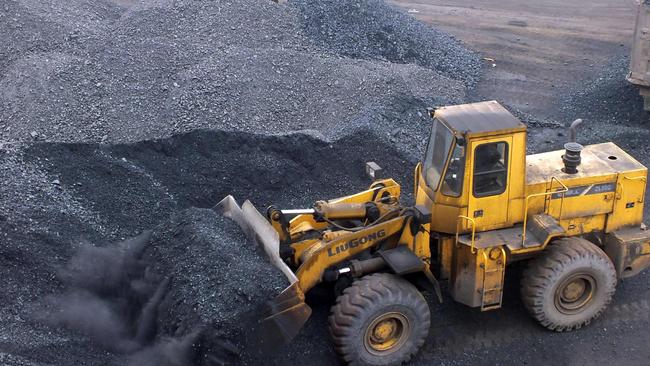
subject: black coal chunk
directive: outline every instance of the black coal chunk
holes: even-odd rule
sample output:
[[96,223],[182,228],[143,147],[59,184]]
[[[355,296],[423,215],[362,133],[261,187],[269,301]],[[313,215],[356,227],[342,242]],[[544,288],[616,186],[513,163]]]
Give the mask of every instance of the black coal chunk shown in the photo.
[[150,243],[142,258],[151,265],[151,270],[170,281],[166,295],[158,307],[157,338],[162,340],[171,337],[178,340],[191,340],[195,364],[251,362],[257,358],[255,346],[250,343],[255,334],[262,306],[289,285],[283,274],[266,260],[253,242],[249,242],[235,223],[209,209],[191,208],[177,213],[154,230]]

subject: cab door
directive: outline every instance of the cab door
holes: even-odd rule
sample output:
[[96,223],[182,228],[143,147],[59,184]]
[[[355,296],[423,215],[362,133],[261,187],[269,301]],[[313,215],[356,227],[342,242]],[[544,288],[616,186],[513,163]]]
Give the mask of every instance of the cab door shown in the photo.
[[509,191],[508,187],[510,179],[512,136],[474,140],[470,142],[471,159],[472,159],[470,178],[468,209],[468,216],[474,219],[477,231],[482,231],[500,228],[507,226],[509,203]]

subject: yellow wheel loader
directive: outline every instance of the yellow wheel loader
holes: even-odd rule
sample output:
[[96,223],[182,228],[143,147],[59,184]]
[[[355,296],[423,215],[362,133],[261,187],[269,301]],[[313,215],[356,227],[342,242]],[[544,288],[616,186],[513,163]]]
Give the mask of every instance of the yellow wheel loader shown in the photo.
[[[425,341],[430,325],[429,306],[420,291],[429,290],[442,301],[438,281],[446,280],[453,300],[484,312],[501,308],[506,266],[521,260],[529,263],[521,281],[521,297],[532,317],[551,330],[566,331],[582,327],[601,314],[611,300],[618,279],[636,275],[650,264],[650,231],[646,231],[642,219],[648,169],[611,142],[581,147],[576,141],[576,129],[581,120],[574,121],[565,150],[526,155],[526,126],[495,101],[438,108],[431,112],[433,123],[424,161],[416,166],[414,177],[415,206],[400,204],[400,186],[391,179],[375,179],[367,190],[345,197],[316,202],[311,209],[286,210],[272,207],[262,216],[248,200],[240,207],[230,195],[216,207],[234,220],[263,248],[272,263],[286,275],[290,286],[270,302],[262,324],[273,336],[287,340],[297,335],[312,310],[305,302],[305,294],[322,282],[333,282],[339,295],[330,313],[329,324],[334,346],[345,362],[355,365],[387,365],[407,362]],[[379,166],[370,162],[365,169],[377,178]]]

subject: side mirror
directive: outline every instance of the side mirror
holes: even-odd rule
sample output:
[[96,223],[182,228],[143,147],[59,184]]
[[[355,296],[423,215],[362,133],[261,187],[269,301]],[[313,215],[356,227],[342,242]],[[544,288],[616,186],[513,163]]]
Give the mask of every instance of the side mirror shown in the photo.
[[466,141],[465,137],[461,136],[456,136],[456,144],[459,146],[464,147],[466,145]]
[[366,162],[365,167],[366,174],[370,177],[373,181],[380,178],[382,169],[377,163],[373,162]]

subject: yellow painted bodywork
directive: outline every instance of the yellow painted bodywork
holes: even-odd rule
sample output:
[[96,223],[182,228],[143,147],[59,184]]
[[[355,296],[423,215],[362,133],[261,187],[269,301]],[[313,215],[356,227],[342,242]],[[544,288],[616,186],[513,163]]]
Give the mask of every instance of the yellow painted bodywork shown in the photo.
[[[314,214],[300,214],[289,222],[287,233],[279,221],[270,221],[282,240],[290,244],[293,254],[288,261],[298,280],[299,288],[304,294],[323,280],[326,271],[354,259],[362,253],[376,256],[379,250],[405,246],[427,265],[428,276],[433,272],[440,279],[449,279],[451,292],[455,300],[469,306],[489,310],[501,307],[505,265],[540,254],[553,239],[560,236],[579,236],[597,232],[604,239],[598,244],[605,247],[621,276],[634,274],[650,265],[650,235],[640,231],[648,169],[611,142],[584,147],[576,175],[562,172],[564,149],[526,156],[526,127],[494,101],[435,111],[435,118],[453,132],[457,146],[451,145],[450,150],[461,147],[464,164],[461,179],[463,183],[456,197],[443,195],[441,187],[429,187],[424,178],[421,163],[415,167],[414,178],[415,204],[431,210],[430,224],[412,225],[415,216],[406,214],[407,208],[399,204],[400,187],[393,179],[377,180],[368,189],[356,194],[327,201],[333,211],[342,216],[362,214],[362,205],[371,201],[384,219],[372,223],[360,221],[353,231],[331,222],[317,220]],[[481,144],[505,142],[507,155],[505,188],[503,192],[489,196],[476,197],[473,190],[475,153]],[[546,235],[528,246],[526,237],[534,237],[532,229],[540,230]],[[470,122],[458,120],[459,116],[470,116],[479,127],[472,131]],[[441,173],[440,186],[445,184],[444,176],[451,159],[447,159]],[[508,118],[502,129],[497,118]],[[469,127],[465,130],[454,130],[454,126]],[[359,205],[334,207],[338,203]]]
[[[395,216],[381,223],[368,226],[360,231],[328,230],[326,222],[317,222],[313,215],[303,214],[291,219],[289,235],[296,241],[291,245],[294,250],[293,263],[301,291],[305,293],[322,281],[325,270],[342,262],[346,261],[367,250],[376,247],[380,242],[386,250],[401,245],[406,246],[426,263],[430,263],[429,228],[428,224],[423,225],[422,230],[413,233],[408,229],[411,218],[402,214],[398,202],[400,194],[400,186],[392,179],[374,181],[369,189],[353,195],[329,200],[329,204],[344,203],[356,203],[377,202],[384,197],[390,197],[391,204],[378,204],[381,213]],[[300,240],[300,236],[311,230],[321,230],[322,234],[316,238]],[[277,222],[271,222],[282,238],[282,231]],[[395,211],[391,213],[391,206]]]
[[[480,295],[486,287],[481,279],[485,277],[484,249],[474,248],[473,239],[466,245],[456,242],[455,234],[460,233],[470,237],[473,230],[477,237],[483,234],[510,230],[507,235],[494,235],[510,241],[494,242],[490,247],[501,248],[511,255],[527,258],[541,252],[557,236],[580,236],[590,233],[607,234],[611,255],[618,257],[617,270],[625,271],[626,262],[635,273],[650,265],[650,255],[629,253],[650,253],[650,235],[640,234],[648,169],[611,142],[585,146],[581,153],[581,163],[576,174],[563,173],[562,150],[526,155],[526,128],[513,127],[478,132],[454,130],[445,114],[453,114],[445,110],[442,117],[437,110],[432,116],[448,127],[456,137],[462,136],[464,140],[464,167],[462,193],[457,197],[445,196],[440,188],[436,189],[426,186],[421,164],[415,168],[415,186],[416,204],[432,207],[431,230],[439,233],[432,243],[433,262],[437,264],[436,273],[440,278],[449,278],[452,294],[456,300],[472,307],[480,306],[485,310],[485,299]],[[486,197],[475,197],[472,192],[475,150],[478,145],[502,141],[508,143],[507,181],[506,189],[502,194]],[[562,232],[555,230],[537,246],[524,247],[526,221],[539,214],[547,214],[560,225]],[[615,234],[629,227],[637,235],[646,239],[614,240]],[[463,106],[456,106],[460,115],[464,113]],[[499,276],[487,276],[492,280]]]
[[[458,216],[474,217],[477,232],[506,228],[523,222],[526,209],[526,197],[558,190],[560,185],[550,182],[554,177],[569,188],[563,199],[561,194],[532,197],[528,200],[528,215],[545,212],[557,219],[569,236],[585,234],[597,230],[609,232],[625,227],[641,224],[647,175],[647,168],[634,159],[613,143],[606,143],[586,146],[582,152],[582,163],[577,174],[562,173],[562,150],[525,156],[525,134],[516,133],[509,138],[498,136],[471,141],[469,145],[510,140],[507,188],[503,194],[488,197],[476,198],[471,193],[473,163],[473,157],[470,150],[466,159],[463,191],[461,197],[447,197],[439,192],[433,192],[425,183],[420,168],[416,169],[417,179],[416,203],[432,206],[432,230],[448,234],[471,231],[471,222],[458,220]],[[483,216],[475,218],[473,212],[483,210]]]
[[[557,218],[570,236],[583,234],[597,230],[608,233],[629,226],[641,225],[647,176],[647,169],[612,142],[586,146],[582,152],[582,161],[577,174],[567,174],[562,172],[561,157],[564,151],[555,151],[527,156],[526,185],[526,195],[546,191],[549,186],[549,177],[556,177],[568,187],[572,194],[565,194],[564,199],[538,199],[530,202],[529,214],[539,213],[547,209],[550,215]],[[600,192],[593,187],[603,187]]]
[[[581,154],[582,160],[576,175],[563,173],[562,150],[524,156],[526,141],[525,133],[515,133],[508,136],[481,137],[467,142],[470,147],[483,143],[505,141],[509,143],[508,179],[506,192],[497,196],[485,198],[474,198],[471,191],[473,164],[472,148],[467,150],[464,183],[461,197],[446,197],[426,186],[420,167],[416,168],[416,203],[432,207],[432,230],[441,233],[434,255],[439,266],[437,273],[440,277],[450,279],[452,292],[456,301],[475,307],[485,305],[479,295],[485,286],[480,279],[484,274],[480,267],[482,250],[475,251],[455,243],[455,232],[471,234],[473,225],[477,234],[520,226],[520,233],[524,233],[523,225],[527,204],[529,218],[535,214],[546,213],[554,218],[565,231],[561,236],[576,236],[594,232],[612,233],[627,227],[637,228],[641,225],[648,169],[611,142],[586,146]],[[510,250],[513,255],[541,253],[554,237],[548,237],[540,246]],[[626,245],[619,243],[618,255],[633,263],[650,264],[650,257],[644,256],[642,260],[630,259]],[[646,242],[636,251],[650,250],[650,243]],[[474,217],[473,212],[483,210],[483,217]],[[568,188],[567,192],[561,194],[562,184]],[[506,248],[509,243],[504,241],[500,246]],[[520,236],[510,240],[522,240]]]
[[[323,230],[327,228],[327,222],[317,222],[312,215],[300,215],[290,220],[290,235],[296,243],[291,246],[295,249],[294,259],[294,263],[300,263],[305,251],[313,247],[316,242],[321,240],[315,239],[299,241],[302,233],[312,230]],[[328,200],[329,203],[362,203],[375,201],[385,195],[392,197],[398,202],[401,192],[400,184],[391,179],[386,179],[373,182],[374,183],[367,190],[348,196]],[[281,240],[285,239],[278,222],[270,221],[280,236]],[[344,236],[346,232],[336,232]],[[324,238],[331,239],[331,236]]]
[[[393,219],[357,232],[341,235],[331,240],[319,240],[308,249],[310,252],[303,260],[297,270],[296,275],[300,281],[300,288],[306,292],[321,281],[325,270],[331,266],[350,258],[377,244],[381,240],[387,240],[401,233],[405,218],[400,216]],[[377,240],[369,240],[364,243],[359,242],[360,237],[361,239],[373,234],[377,236]],[[359,244],[353,247],[351,243],[359,243]]]
[[526,162],[525,155],[518,152],[525,152],[526,140],[525,132],[516,132],[509,135],[500,135],[489,137],[482,137],[471,141],[469,146],[475,146],[481,143],[504,141],[508,142],[508,173],[507,188],[505,192],[497,196],[478,198],[473,197],[472,193],[473,149],[466,149],[466,163],[464,171],[462,191],[460,197],[451,197],[443,195],[440,188],[436,193],[426,185],[421,169],[421,164],[416,169],[416,203],[432,208],[432,221],[431,226],[433,231],[450,234],[455,234],[458,228],[462,233],[471,230],[469,222],[464,222],[457,228],[459,215],[472,217],[473,211],[482,210],[488,214],[476,219],[476,231],[484,231],[508,227],[523,220],[523,206],[526,188],[523,180]]

